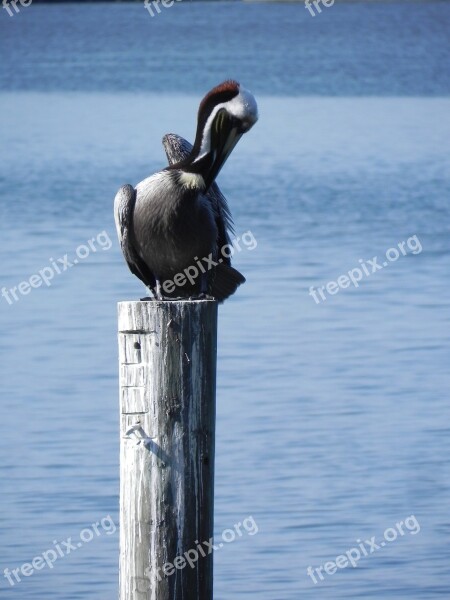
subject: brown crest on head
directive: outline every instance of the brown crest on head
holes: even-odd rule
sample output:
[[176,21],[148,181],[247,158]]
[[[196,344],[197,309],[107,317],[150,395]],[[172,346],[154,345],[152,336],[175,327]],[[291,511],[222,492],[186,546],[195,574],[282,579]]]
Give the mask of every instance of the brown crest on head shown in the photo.
[[214,107],[231,100],[239,94],[239,83],[234,80],[226,80],[208,92],[201,102],[199,107],[198,114],[197,132],[194,147],[197,152],[200,147],[203,131],[206,123]]
[[239,83],[233,80],[227,80],[212,89],[204,98],[200,104],[198,114],[199,118],[202,113],[207,113],[209,115],[213,107],[218,104],[230,100],[239,93]]

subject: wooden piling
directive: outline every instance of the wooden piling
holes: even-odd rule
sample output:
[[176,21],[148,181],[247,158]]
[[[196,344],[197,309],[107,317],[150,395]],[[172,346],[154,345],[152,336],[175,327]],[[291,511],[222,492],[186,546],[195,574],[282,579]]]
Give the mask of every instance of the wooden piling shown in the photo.
[[217,302],[208,300],[121,302],[118,306],[119,336],[121,431],[120,459],[120,600],[213,600],[213,558],[206,546],[197,547],[213,535],[215,405],[217,326]]

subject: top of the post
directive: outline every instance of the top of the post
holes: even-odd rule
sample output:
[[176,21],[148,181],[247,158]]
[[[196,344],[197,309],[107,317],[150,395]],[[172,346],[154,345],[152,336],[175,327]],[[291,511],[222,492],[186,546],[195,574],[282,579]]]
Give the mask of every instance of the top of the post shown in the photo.
[[159,300],[141,301],[124,301],[118,302],[118,318],[119,332],[147,332],[154,329],[154,322],[158,315],[174,319],[193,318],[197,318],[206,319],[216,315],[218,303],[216,300],[208,299],[181,299],[166,301]]

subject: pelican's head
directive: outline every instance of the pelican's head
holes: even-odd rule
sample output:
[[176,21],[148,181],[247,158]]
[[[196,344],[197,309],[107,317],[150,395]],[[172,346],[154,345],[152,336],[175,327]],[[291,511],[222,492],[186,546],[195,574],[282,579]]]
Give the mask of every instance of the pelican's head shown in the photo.
[[230,80],[224,82],[211,90],[203,99],[199,108],[197,130],[195,142],[189,161],[189,170],[200,173],[204,180],[206,190],[210,187],[230,154],[242,135],[251,129],[258,119],[258,113],[256,101],[253,95],[242,87],[236,81]]

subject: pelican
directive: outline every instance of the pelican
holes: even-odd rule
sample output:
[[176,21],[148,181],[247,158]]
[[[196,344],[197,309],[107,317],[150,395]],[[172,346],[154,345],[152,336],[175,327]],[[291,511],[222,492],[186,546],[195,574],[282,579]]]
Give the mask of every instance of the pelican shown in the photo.
[[130,270],[150,289],[157,300],[196,297],[212,297],[221,302],[234,293],[245,280],[242,274],[231,266],[230,255],[222,252],[223,248],[230,244],[230,235],[233,231],[232,219],[226,200],[214,181],[238,141],[258,120],[257,104],[252,94],[235,81],[229,80],[215,87],[202,99],[198,112],[197,128],[194,146],[176,134],[168,134],[162,139],[169,166],[145,179],[134,188],[130,185],[121,186],[115,198],[114,207],[116,228],[123,253]]

